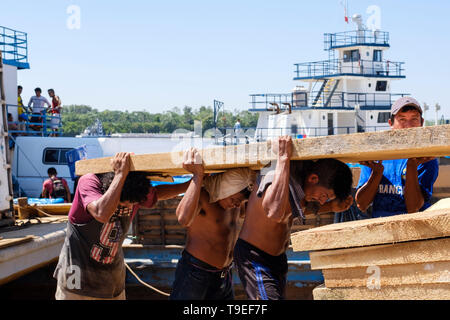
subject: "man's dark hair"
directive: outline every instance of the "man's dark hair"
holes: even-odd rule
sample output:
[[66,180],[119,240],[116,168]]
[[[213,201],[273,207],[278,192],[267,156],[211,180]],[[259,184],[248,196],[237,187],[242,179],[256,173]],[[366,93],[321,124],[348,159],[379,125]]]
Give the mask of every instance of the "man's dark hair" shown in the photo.
[[50,175],[57,175],[57,171],[54,167],[50,167],[47,172],[49,176]]
[[54,89],[48,89],[48,92],[53,92],[54,94]]
[[239,192],[244,196],[245,199],[249,199],[249,198],[251,194],[251,192],[248,187],[246,188],[245,188]]
[[[144,172],[133,171],[128,174],[121,192],[120,201],[128,201],[134,203],[139,203],[145,201],[147,197],[149,191],[150,181],[147,177],[148,173]],[[102,192],[105,193],[110,186],[114,178],[115,174],[112,172],[108,173],[102,174],[97,174],[98,177],[102,185]]]
[[335,159],[321,159],[317,161],[297,161],[302,163],[301,165],[297,165],[296,161],[292,161],[295,165],[290,167],[298,172],[293,174],[299,175],[303,187],[307,177],[311,174],[315,174],[318,176],[319,180],[318,184],[323,187],[333,190],[338,200],[345,200],[350,195],[351,195],[353,179],[351,169],[344,163]]
[[[411,111],[411,110],[416,111],[420,113],[417,108],[417,107],[411,105],[407,105],[405,106],[399,110],[397,114],[400,113]],[[390,121],[391,119],[391,123],[394,123],[396,114],[395,116],[391,114]],[[421,116],[422,118],[422,115]]]
[[38,92],[42,93],[42,92],[41,88],[37,87],[39,88],[34,88],[36,89],[33,91]]
[[24,88],[20,85],[18,85],[18,89],[22,89]]

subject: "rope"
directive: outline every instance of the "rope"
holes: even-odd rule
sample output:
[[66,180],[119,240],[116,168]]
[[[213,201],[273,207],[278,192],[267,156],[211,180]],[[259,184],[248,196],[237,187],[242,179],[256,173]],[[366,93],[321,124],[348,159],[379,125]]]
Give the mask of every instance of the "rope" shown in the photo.
[[162,295],[166,296],[170,296],[170,294],[164,292],[159,290],[156,288],[148,284],[141,280],[137,274],[131,269],[127,263],[125,263],[125,265],[128,270],[138,281],[139,282],[143,285],[153,290]]

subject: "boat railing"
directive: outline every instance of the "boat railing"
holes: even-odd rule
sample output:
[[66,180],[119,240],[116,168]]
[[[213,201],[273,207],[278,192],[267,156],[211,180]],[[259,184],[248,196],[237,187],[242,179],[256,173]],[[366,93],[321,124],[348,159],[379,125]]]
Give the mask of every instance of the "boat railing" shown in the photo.
[[0,49],[3,55],[3,62],[6,64],[13,65],[20,69],[29,69],[28,54],[27,33],[11,29],[6,27],[0,26]]
[[264,111],[285,112],[290,106],[291,110],[300,110],[306,108],[317,108],[326,106],[332,108],[353,109],[357,107],[362,108],[389,108],[396,99],[409,95],[405,93],[388,93],[384,92],[372,93],[344,92],[340,91],[330,92],[332,91],[320,90],[322,91],[302,92],[297,92],[278,94],[274,93],[264,94],[254,94],[250,95],[251,99],[250,104],[250,111]]
[[300,63],[295,64],[295,75],[294,80],[309,79],[332,77],[347,75],[360,76],[371,76],[392,78],[405,77],[403,74],[404,68],[403,69],[404,62],[398,62],[387,60],[382,61],[364,60],[331,59],[327,60],[314,62]]
[[384,31],[360,30],[356,30],[352,31],[343,32],[335,33],[324,33],[324,46],[325,50],[330,50],[343,47],[364,45],[369,46],[389,46],[389,33]]
[[41,114],[33,114],[26,106],[22,106],[7,104],[7,113],[12,115],[14,109],[14,114],[18,114],[17,111],[19,107],[23,110],[21,118],[10,121],[8,118],[8,132],[12,137],[21,136],[40,136],[44,137],[51,136],[61,136],[63,133],[62,126],[62,122],[59,114],[57,115],[50,113],[44,112]]

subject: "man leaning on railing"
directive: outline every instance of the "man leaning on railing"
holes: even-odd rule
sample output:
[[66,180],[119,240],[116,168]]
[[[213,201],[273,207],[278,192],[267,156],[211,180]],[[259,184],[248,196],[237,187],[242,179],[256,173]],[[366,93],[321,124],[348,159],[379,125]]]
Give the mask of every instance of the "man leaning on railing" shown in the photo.
[[50,108],[51,106],[50,102],[45,98],[46,97],[41,96],[42,91],[39,87],[35,89],[36,96],[31,97],[29,102],[28,105],[29,109],[33,104],[32,112],[32,116],[30,122],[30,127],[34,130],[38,131],[42,130],[43,116],[45,117],[46,110],[45,105],[46,103]]

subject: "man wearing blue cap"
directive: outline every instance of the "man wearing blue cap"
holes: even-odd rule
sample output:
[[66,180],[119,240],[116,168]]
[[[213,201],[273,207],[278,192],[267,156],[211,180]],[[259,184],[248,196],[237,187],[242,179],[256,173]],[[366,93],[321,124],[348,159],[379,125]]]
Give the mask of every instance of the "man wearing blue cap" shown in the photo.
[[[372,213],[372,218],[423,211],[429,207],[433,189],[433,185],[437,178],[439,168],[437,159],[433,158],[413,158],[409,159],[404,159],[377,161],[369,161],[361,162],[362,166],[361,171],[360,178],[355,199],[357,205],[360,210],[365,212],[372,203],[373,208]],[[424,123],[422,115],[422,108],[415,98],[408,97],[402,97],[395,102],[391,108],[391,118],[387,121],[392,130],[418,127],[422,127]]]

